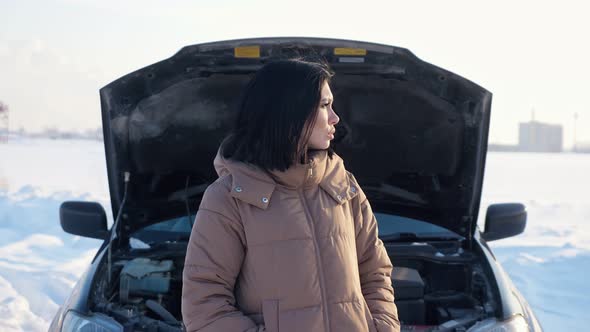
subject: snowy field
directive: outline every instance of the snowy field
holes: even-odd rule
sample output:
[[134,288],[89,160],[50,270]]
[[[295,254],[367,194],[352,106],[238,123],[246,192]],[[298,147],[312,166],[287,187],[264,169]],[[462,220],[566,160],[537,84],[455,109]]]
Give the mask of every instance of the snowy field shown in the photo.
[[[5,144],[0,144],[0,331],[45,331],[54,314],[90,261],[99,245],[100,241],[68,235],[60,229],[58,213],[59,205],[66,200],[82,200],[97,201],[103,204],[111,220],[103,144],[95,141],[82,141],[17,139]],[[490,203],[519,202],[526,204],[529,213],[527,229],[522,235],[509,239],[492,242],[494,251],[514,282],[530,303],[547,331],[565,331],[584,330],[586,311],[590,306],[590,283],[584,283],[585,277],[590,271],[590,198],[587,192],[590,185],[590,155],[550,154],[488,153],[481,218],[485,217],[485,209]]]

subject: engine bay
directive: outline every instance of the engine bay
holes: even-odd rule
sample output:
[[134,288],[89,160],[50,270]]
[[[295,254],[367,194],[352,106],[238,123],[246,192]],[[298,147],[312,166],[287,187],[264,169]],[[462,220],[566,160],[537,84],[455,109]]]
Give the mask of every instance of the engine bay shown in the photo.
[[[496,305],[490,283],[482,265],[475,254],[464,250],[458,245],[419,243],[397,243],[386,246],[393,264],[392,281],[399,318],[402,324],[401,331],[464,331],[477,322],[495,315]],[[106,264],[102,264],[95,280],[90,302],[92,311],[104,313],[112,317],[122,325],[125,331],[184,331],[181,317],[182,271],[187,242],[171,242],[144,249],[131,249],[113,252],[112,265],[110,272]]]
[[496,305],[489,279],[486,275],[483,267],[474,253],[465,251],[460,247],[442,243],[437,247],[431,244],[423,243],[387,245],[394,268],[392,274],[392,281],[398,314],[402,327],[401,331],[464,331],[477,322],[495,315]]
[[145,249],[135,249],[114,253],[110,277],[107,264],[102,264],[91,298],[91,303],[96,311],[104,313],[112,317],[122,325],[125,331],[183,331],[180,304],[182,285],[182,270],[186,248],[186,243],[170,243],[160,247]]

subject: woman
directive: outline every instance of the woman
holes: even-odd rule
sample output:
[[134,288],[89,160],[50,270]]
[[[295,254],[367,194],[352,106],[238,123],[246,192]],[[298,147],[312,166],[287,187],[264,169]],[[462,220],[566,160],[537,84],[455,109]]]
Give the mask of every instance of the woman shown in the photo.
[[222,144],[213,164],[220,178],[209,186],[202,199],[189,242],[183,276],[182,313],[187,331],[372,331],[387,332],[400,330],[391,282],[392,265],[382,243],[377,236],[377,224],[368,201],[352,174],[346,171],[342,160],[329,148],[339,119],[332,107],[333,99],[329,84],[332,74],[325,65],[299,60],[282,60],[267,64],[258,71],[245,90],[235,129]]

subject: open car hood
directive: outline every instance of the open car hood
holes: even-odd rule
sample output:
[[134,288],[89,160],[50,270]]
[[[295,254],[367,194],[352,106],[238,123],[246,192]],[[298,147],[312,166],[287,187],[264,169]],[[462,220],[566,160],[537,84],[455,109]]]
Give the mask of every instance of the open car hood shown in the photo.
[[262,38],[215,42],[184,47],[174,56],[119,78],[100,90],[105,148],[113,215],[117,215],[124,195],[124,172],[130,173],[127,197],[120,223],[122,232],[126,233],[156,222],[195,213],[203,190],[217,178],[212,162],[220,143],[233,125],[240,95],[251,74],[272,59],[299,56],[319,56],[328,61],[336,74],[331,85],[335,97],[334,108],[340,117],[334,147],[366,192],[374,210],[395,213],[431,222],[470,238],[475,230],[484,171],[492,93],[464,78],[420,60],[406,49],[377,44],[344,40],[311,38]]

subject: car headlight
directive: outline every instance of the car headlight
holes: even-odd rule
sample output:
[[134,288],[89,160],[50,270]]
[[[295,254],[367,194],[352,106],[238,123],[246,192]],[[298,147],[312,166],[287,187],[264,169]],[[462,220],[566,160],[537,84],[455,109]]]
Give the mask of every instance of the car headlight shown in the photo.
[[105,315],[99,314],[94,314],[90,316],[85,316],[69,310],[64,318],[61,331],[64,332],[123,332],[123,327],[113,319]]
[[504,321],[499,321],[495,319],[489,319],[479,322],[470,328],[467,332],[530,332],[529,326],[523,316],[519,315],[516,315]]

